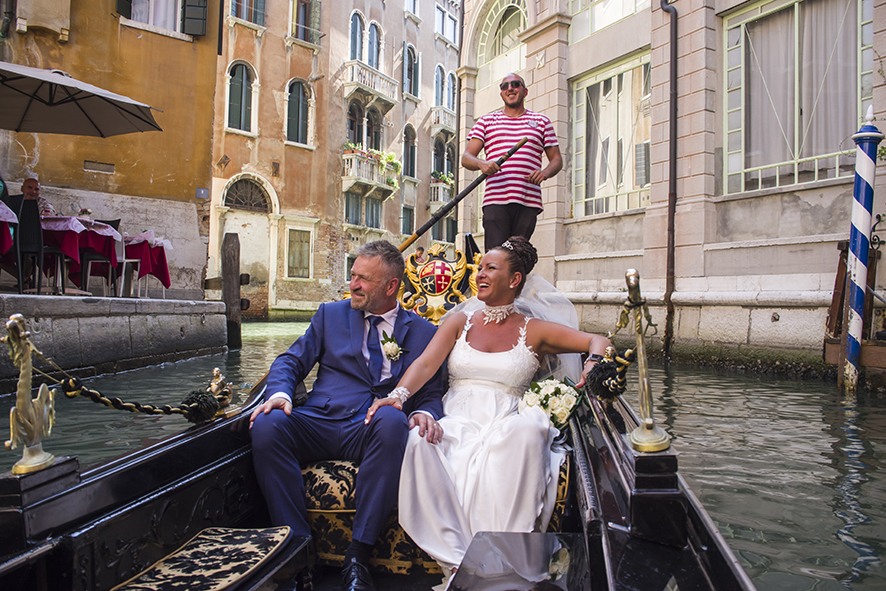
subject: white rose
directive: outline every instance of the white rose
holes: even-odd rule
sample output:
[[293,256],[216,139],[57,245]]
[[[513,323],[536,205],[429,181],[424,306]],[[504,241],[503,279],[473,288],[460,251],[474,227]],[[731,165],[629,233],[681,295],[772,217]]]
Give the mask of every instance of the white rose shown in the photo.
[[540,394],[543,396],[552,396],[556,391],[556,385],[549,383],[544,383],[540,390]]
[[566,408],[571,410],[575,406],[577,402],[577,397],[572,394],[568,393],[562,396],[561,399],[562,406]]
[[563,407],[559,407],[554,413],[554,417],[556,418],[557,423],[564,426],[569,417],[569,410]]
[[531,406],[537,406],[539,403],[539,398],[537,393],[529,391],[525,394],[522,400],[526,405]]
[[561,399],[555,396],[552,396],[549,400],[548,404],[551,410],[555,411],[561,407]]
[[389,360],[395,360],[399,358],[400,354],[400,347],[396,343],[392,342],[384,343],[383,348],[384,353]]

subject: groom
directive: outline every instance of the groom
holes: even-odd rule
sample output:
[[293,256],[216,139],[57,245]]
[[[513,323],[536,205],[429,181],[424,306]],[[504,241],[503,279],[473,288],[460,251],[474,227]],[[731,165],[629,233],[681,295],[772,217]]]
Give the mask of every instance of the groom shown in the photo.
[[[255,471],[274,525],[289,525],[296,535],[312,535],[307,520],[301,466],[309,462],[332,459],[352,460],[360,464],[355,489],[356,510],[351,543],[345,555],[342,589],[349,591],[375,590],[368,569],[371,550],[397,499],[401,464],[409,430],[417,425],[420,434],[436,444],[442,435],[436,419],[441,417],[443,386],[440,372],[408,400],[401,411],[393,406],[382,406],[367,426],[364,422],[368,408],[377,397],[387,397],[412,361],[418,357],[433,337],[435,329],[429,322],[401,308],[396,298],[405,263],[398,249],[384,240],[361,245],[352,267],[350,283],[351,300],[320,305],[306,333],[274,361],[268,375],[265,402],[254,411],[250,419]],[[314,385],[304,406],[293,408],[291,401],[295,389],[317,362],[319,367]],[[400,356],[384,354],[384,333],[395,340],[401,351]]]

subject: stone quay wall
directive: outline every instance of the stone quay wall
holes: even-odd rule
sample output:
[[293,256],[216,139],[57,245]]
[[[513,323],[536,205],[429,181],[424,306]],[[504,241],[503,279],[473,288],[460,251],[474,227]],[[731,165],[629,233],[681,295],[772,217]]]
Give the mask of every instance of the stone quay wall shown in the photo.
[[[73,375],[84,377],[223,352],[227,341],[224,304],[220,302],[172,300],[86,297],[7,295],[0,295],[0,318],[8,319],[10,315],[18,313],[24,316],[34,344],[45,356]],[[5,350],[0,356],[0,394],[14,392],[17,372]],[[34,366],[44,371],[50,370],[48,364],[34,358]],[[8,334],[4,326],[1,333]]]

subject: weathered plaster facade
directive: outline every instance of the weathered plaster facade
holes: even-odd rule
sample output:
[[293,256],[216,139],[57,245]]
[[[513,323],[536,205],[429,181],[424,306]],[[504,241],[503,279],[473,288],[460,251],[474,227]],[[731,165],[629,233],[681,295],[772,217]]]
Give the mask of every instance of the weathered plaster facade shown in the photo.
[[169,253],[172,282],[170,297],[202,299],[202,283],[206,246],[199,233],[198,211],[208,201],[202,197],[210,187],[212,127],[217,41],[218,3],[208,3],[205,36],[192,36],[121,17],[113,1],[71,4],[21,0],[7,37],[0,40],[0,60],[41,68],[55,68],[66,71],[74,77],[156,107],[155,118],[164,131],[100,138],[0,131],[0,172],[13,188],[30,176],[41,182],[43,196],[53,201],[59,213],[74,214],[82,207],[92,208],[95,219],[121,219],[121,231],[135,235],[148,227],[173,240],[175,250]]
[[[526,25],[519,37],[525,57],[517,70],[529,83],[528,107],[551,117],[564,155],[564,170],[542,186],[545,207],[533,240],[540,252],[539,270],[579,305],[584,327],[601,331],[611,329],[624,296],[624,271],[637,267],[656,322],[664,326],[663,296],[666,286],[668,187],[668,128],[670,16],[655,2],[644,2],[596,30],[584,3],[564,1],[467,0],[465,6],[460,135],[462,139],[478,117],[501,106],[495,79],[484,78],[483,31],[506,6],[522,10]],[[678,11],[677,73],[677,203],[675,219],[675,353],[694,354],[703,349],[720,356],[752,355],[761,349],[780,350],[795,359],[820,361],[825,320],[832,295],[838,260],[837,241],[848,239],[852,196],[853,134],[862,123],[861,101],[850,109],[854,124],[827,151],[848,153],[848,164],[837,178],[810,179],[759,189],[734,190],[727,182],[727,153],[736,149],[729,143],[725,72],[731,65],[725,52],[727,20],[760,2],[678,0],[670,4]],[[632,133],[638,135],[648,112],[649,183],[641,189],[649,199],[640,207],[588,211],[581,200],[589,195],[581,185],[590,165],[584,135],[589,132],[586,88],[598,82],[610,88],[644,63],[650,63],[649,94],[634,104]],[[873,55],[886,55],[883,12],[886,2],[873,1]],[[883,117],[886,81],[876,58],[873,75],[873,105],[877,119]],[[479,232],[477,198],[461,211],[460,230]],[[882,212],[886,201],[881,189],[875,194],[874,213]],[[860,31],[866,8],[849,17]],[[629,176],[635,152],[623,152]],[[886,182],[881,169],[876,188],[880,189]],[[460,185],[469,183],[474,175],[465,172]],[[886,285],[881,263],[878,286]],[[602,8],[592,19],[609,18]]]
[[[458,46],[435,32],[436,4],[424,1],[415,2],[416,13],[405,11],[403,2],[368,0],[305,2],[305,24],[289,0],[266,0],[264,18],[251,15],[232,16],[230,3],[225,3],[225,27],[216,83],[209,259],[209,276],[219,273],[219,250],[225,232],[240,233],[241,272],[250,273],[251,282],[241,290],[251,303],[246,315],[279,318],[310,315],[321,302],[340,298],[346,289],[349,258],[363,242],[384,238],[397,244],[428,219],[432,196],[433,145],[437,139],[456,153],[454,120],[444,129],[433,115],[441,113],[435,98],[435,71],[438,66],[455,81]],[[369,179],[374,170],[350,173],[353,156],[343,155],[344,142],[367,143],[404,161],[404,132],[408,125],[415,133],[415,171],[381,170],[379,182]],[[232,79],[235,86],[240,64],[251,77],[249,124],[230,118]],[[293,82],[307,89],[306,135],[293,139],[287,122]],[[265,205],[251,211],[231,202],[232,187],[245,178],[262,190]],[[293,268],[293,233],[309,235],[309,264]],[[416,57],[417,92],[404,91],[404,51],[404,47]],[[352,59],[351,25],[355,14],[362,26],[360,56]],[[347,217],[346,190],[360,200],[358,220]],[[349,110],[356,104],[358,125],[367,131],[354,138]],[[411,209],[414,219],[412,230],[402,235],[404,208]],[[370,221],[369,199],[381,201],[378,219]],[[374,26],[379,38],[377,61],[370,55]],[[449,15],[458,16],[458,3],[439,2]],[[429,246],[428,235],[415,245]],[[387,178],[394,178],[399,188],[393,189]]]

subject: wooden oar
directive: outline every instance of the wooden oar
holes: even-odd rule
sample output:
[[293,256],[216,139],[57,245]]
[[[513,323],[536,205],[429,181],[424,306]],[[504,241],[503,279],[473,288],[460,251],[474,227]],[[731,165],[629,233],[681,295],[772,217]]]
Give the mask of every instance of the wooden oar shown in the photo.
[[[482,173],[453,199],[443,207],[435,214],[422,226],[398,247],[401,253],[412,244],[422,235],[430,229],[434,224],[445,216],[450,211],[465,197],[475,189],[488,175]],[[498,159],[496,163],[499,167],[521,147],[525,144],[528,138],[523,138],[505,154]]]

